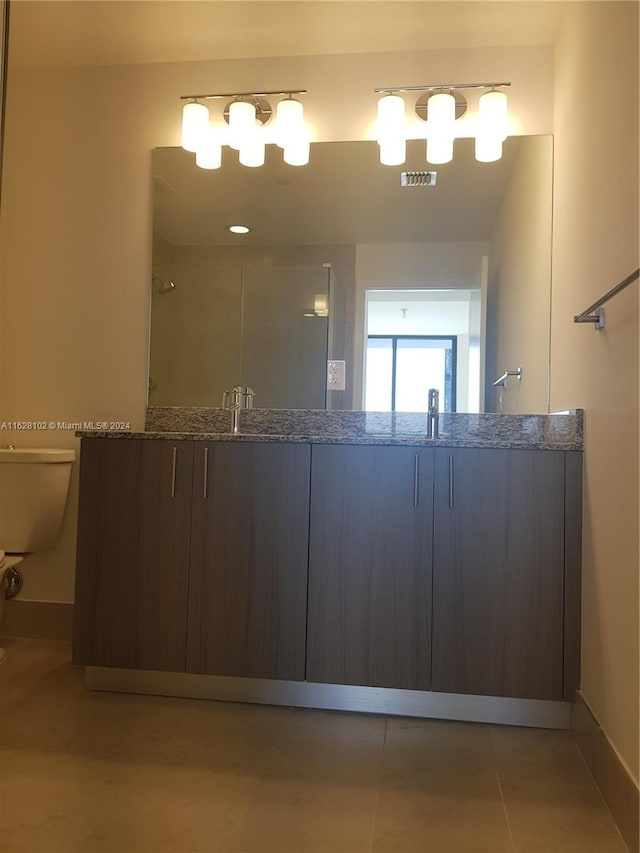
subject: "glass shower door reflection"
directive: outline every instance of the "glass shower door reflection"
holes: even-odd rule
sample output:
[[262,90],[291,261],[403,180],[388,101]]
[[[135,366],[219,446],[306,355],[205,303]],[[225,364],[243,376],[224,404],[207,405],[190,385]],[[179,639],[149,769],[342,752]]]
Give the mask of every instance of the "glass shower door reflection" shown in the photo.
[[255,390],[255,406],[262,408],[298,408],[325,409],[329,321],[329,291],[330,269],[317,264],[284,266],[243,266],[242,287],[242,326],[240,384],[249,386]]

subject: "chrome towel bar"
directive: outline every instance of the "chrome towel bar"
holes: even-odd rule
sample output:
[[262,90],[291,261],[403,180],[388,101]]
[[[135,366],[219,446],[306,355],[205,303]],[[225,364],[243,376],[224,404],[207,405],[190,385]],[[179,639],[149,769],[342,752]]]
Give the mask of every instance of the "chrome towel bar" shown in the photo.
[[507,380],[508,376],[515,376],[518,380],[522,380],[522,368],[520,367],[515,370],[508,370],[503,373],[499,378],[494,381],[493,386],[507,388]]
[[599,329],[604,328],[604,311],[601,306],[634,281],[640,277],[640,267],[616,285],[602,297],[586,309],[580,314],[573,317],[574,323],[594,323],[594,328]]

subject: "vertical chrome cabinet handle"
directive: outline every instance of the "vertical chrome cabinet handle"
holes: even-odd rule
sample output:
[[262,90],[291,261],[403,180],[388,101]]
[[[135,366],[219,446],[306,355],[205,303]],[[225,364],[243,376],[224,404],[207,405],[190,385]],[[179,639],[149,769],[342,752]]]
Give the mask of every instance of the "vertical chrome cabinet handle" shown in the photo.
[[171,498],[175,498],[176,484],[177,455],[177,447],[174,446],[172,453],[172,462],[171,485]]
[[414,507],[418,507],[419,501],[419,455],[416,454],[414,458]]
[[203,499],[207,500],[208,492],[208,454],[209,450],[207,446],[204,449],[203,482]]
[[449,486],[448,502],[449,508],[454,508],[454,458],[450,455],[448,458]]

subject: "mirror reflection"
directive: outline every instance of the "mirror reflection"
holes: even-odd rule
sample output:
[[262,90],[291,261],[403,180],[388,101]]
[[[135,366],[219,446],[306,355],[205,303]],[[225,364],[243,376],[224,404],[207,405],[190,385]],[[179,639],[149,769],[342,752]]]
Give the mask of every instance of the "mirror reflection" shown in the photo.
[[[240,166],[229,151],[218,171],[197,169],[192,155],[179,148],[158,148],[153,153],[154,219],[149,405],[220,406],[224,389],[245,384],[256,390],[256,407],[426,411],[428,387],[440,389],[441,411],[547,412],[548,408],[552,171],[552,137],[512,137],[505,142],[503,160],[483,165],[474,161],[473,140],[456,140],[453,162],[433,167],[425,163],[423,141],[409,141],[407,162],[401,167],[381,166],[376,142],[315,143],[308,166],[288,167],[276,153],[268,151],[266,165],[255,170]],[[428,171],[437,174],[419,186],[402,186],[401,173]],[[522,376],[493,385],[505,371],[519,368]],[[231,225],[247,226],[247,233],[231,233]]]

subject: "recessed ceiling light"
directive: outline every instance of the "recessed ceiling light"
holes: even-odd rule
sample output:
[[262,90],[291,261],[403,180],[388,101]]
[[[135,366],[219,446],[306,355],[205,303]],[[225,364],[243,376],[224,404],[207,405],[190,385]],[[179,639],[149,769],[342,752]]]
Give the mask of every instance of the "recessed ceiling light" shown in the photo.
[[250,229],[246,226],[242,225],[231,225],[228,230],[233,233],[240,234],[244,234],[248,233]]

